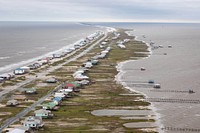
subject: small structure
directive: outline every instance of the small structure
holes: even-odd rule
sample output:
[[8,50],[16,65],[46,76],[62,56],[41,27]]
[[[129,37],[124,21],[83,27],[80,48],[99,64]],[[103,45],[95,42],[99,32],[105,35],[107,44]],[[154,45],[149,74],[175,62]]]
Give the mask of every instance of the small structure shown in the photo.
[[37,94],[37,92],[35,88],[27,88],[27,90],[26,88],[24,92],[27,94]]
[[84,62],[84,67],[87,68],[91,68],[93,66],[91,62],[86,62],[85,64]]
[[70,83],[74,84],[75,88],[80,88],[81,86],[81,84],[77,82],[75,82],[75,81]]
[[36,117],[48,118],[52,118],[53,116],[53,115],[50,110],[40,109],[41,110],[37,110],[34,112]]
[[56,103],[54,102],[50,102],[42,105],[43,107],[43,109],[50,110],[55,110],[56,108]]
[[172,48],[172,45],[168,45],[168,48]]
[[104,41],[105,42],[101,42],[101,45],[106,45],[108,43]]
[[77,80],[81,81],[82,80],[88,80],[90,78],[88,76],[82,75],[79,74],[79,75],[74,76],[74,79]]
[[126,46],[122,44],[118,44],[117,46],[122,49],[126,49]]
[[0,78],[0,83],[1,83],[6,80],[4,78]]
[[14,78],[14,74],[10,73],[6,73],[8,74],[4,74],[0,75],[0,78],[4,80],[9,80],[13,78]]
[[26,119],[22,122],[24,127],[34,128],[37,129],[43,127],[44,125],[41,117],[32,116],[28,116],[30,117],[24,118]]
[[195,93],[193,90],[189,89],[188,93],[189,91],[189,94]]
[[54,95],[54,97],[61,97],[63,99],[69,94],[66,92],[56,92]]
[[54,102],[58,105],[62,102],[62,98],[60,97],[54,97],[52,101]]
[[57,79],[53,78],[50,78],[45,81],[48,83],[57,83]]
[[141,67],[141,71],[145,71],[146,69],[143,67]]
[[107,54],[105,53],[101,53],[103,54],[97,55],[97,58],[101,59],[105,58]]
[[60,89],[58,92],[71,93],[73,92],[73,88],[69,88],[65,89]]
[[154,84],[154,88],[158,89],[162,87],[161,86],[160,84]]
[[55,53],[54,55],[53,53],[53,58],[61,58],[62,56],[63,55],[59,53]]
[[89,59],[91,60],[87,60],[93,64],[91,65],[97,65],[99,61],[94,59]]
[[150,84],[154,84],[155,83],[154,80],[149,80],[148,83]]
[[84,80],[77,82],[82,85],[87,85],[91,82],[88,80]]
[[76,44],[75,43],[74,48],[77,49],[81,48],[81,45],[80,44]]
[[27,100],[26,96],[24,95],[13,95],[13,98],[16,100],[22,100],[23,101]]
[[20,67],[22,68],[18,68],[14,70],[14,74],[17,75],[22,75],[28,72],[29,72],[30,68],[29,69],[24,67]]
[[10,100],[8,101],[7,101],[6,105],[9,106],[17,106],[19,104],[17,100]]
[[22,127],[17,127],[7,133],[32,133],[31,129],[28,127],[20,126]]

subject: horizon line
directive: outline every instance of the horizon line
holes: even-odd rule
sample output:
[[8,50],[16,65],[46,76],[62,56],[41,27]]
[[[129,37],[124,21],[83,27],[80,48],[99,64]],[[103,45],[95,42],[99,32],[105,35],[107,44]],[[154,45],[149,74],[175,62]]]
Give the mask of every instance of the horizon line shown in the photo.
[[0,22],[66,22],[81,23],[184,23],[182,24],[187,23],[195,23],[193,24],[197,23],[196,24],[200,23],[200,21],[77,21],[61,20],[0,20]]

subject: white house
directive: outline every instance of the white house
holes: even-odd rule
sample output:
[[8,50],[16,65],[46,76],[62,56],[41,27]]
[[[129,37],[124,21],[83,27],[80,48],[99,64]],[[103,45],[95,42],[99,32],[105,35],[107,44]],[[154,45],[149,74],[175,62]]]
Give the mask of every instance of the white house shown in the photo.
[[30,117],[24,118],[26,119],[22,122],[24,127],[35,128],[40,128],[44,126],[43,122],[41,117],[32,116],[28,116]]

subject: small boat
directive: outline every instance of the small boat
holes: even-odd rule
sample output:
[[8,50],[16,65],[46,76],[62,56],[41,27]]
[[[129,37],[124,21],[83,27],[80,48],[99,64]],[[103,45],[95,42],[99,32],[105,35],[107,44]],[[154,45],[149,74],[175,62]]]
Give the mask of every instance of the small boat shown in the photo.
[[168,48],[172,48],[172,45],[168,45]]
[[158,89],[162,87],[161,86],[160,84],[154,84],[154,88]]
[[150,84],[154,84],[155,83],[154,80],[149,80],[148,83]]
[[143,67],[141,67],[141,71],[145,71],[146,69]]
[[196,93],[194,91],[189,89],[188,93],[189,91],[189,94]]

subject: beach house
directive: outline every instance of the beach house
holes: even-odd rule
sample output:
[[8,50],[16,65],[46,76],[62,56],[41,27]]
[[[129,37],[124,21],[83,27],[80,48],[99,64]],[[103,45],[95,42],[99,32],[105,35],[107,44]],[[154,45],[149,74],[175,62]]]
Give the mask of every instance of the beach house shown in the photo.
[[24,90],[25,94],[37,94],[37,92],[35,88],[25,88]]
[[53,78],[50,78],[45,81],[48,83],[57,83],[57,79]]
[[56,92],[54,95],[54,97],[61,97],[63,99],[69,94],[66,92]]
[[78,81],[79,84],[83,85],[87,85],[91,82],[88,80],[81,80],[83,81]]
[[6,105],[9,106],[15,106],[19,104],[17,100],[10,100],[8,101],[7,101]]
[[50,103],[43,104],[42,107],[43,109],[50,110],[55,110],[56,108],[56,103],[54,102],[48,102]]
[[14,70],[14,74],[17,75],[22,75],[28,72],[28,69],[20,68],[18,68]]
[[12,73],[8,73],[0,75],[0,79],[1,78],[5,80],[9,80],[15,77],[16,76]]
[[24,95],[13,95],[13,98],[16,100],[26,101],[27,99],[28,98]]
[[84,67],[87,68],[91,68],[93,66],[91,62],[86,62],[85,64],[84,62]]
[[99,61],[94,59],[89,59],[88,61],[92,63],[92,65],[97,65]]
[[24,127],[27,127],[36,129],[40,128],[44,126],[44,124],[42,120],[42,117],[30,116],[26,118],[24,118],[26,119],[22,122]]
[[48,118],[52,118],[53,116],[53,115],[50,110],[40,109],[38,111],[37,109],[34,113],[36,117]]
[[52,101],[57,105],[60,105],[61,101],[62,103],[62,98],[60,97],[54,97]]

